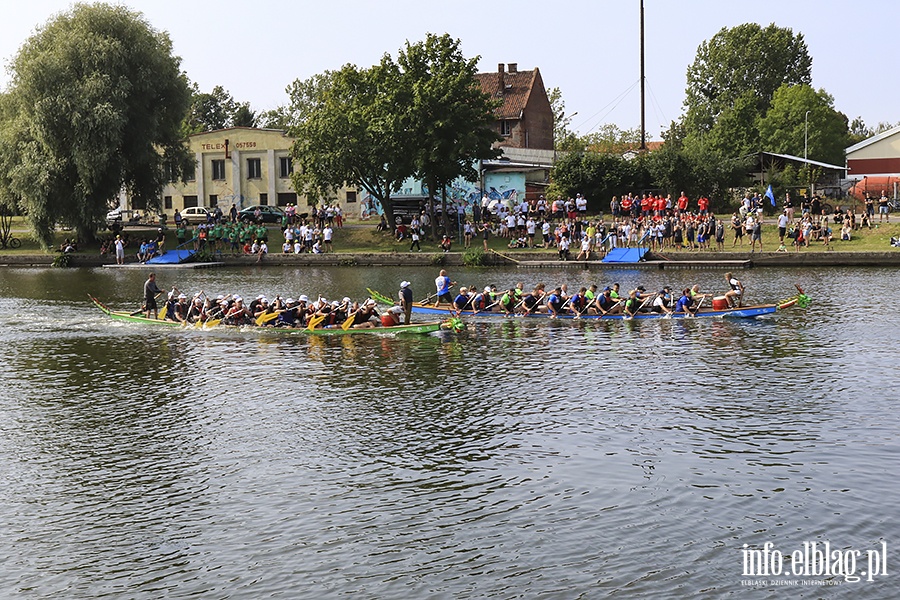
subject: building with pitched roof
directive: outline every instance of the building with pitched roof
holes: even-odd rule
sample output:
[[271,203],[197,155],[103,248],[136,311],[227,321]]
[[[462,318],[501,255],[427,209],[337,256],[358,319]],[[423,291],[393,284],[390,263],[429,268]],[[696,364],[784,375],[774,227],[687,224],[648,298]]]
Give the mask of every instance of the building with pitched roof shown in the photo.
[[900,197],[900,125],[878,134],[845,149],[847,168],[847,177],[851,179],[850,195],[861,199],[870,196],[879,196],[884,193],[895,198]]
[[495,126],[497,133],[504,139],[497,145],[501,147],[522,148],[542,150],[552,150],[554,146],[553,131],[553,113],[539,69],[519,71],[516,63],[499,64],[497,72],[476,74],[476,78],[482,90],[493,98],[502,102],[495,112],[497,119]]

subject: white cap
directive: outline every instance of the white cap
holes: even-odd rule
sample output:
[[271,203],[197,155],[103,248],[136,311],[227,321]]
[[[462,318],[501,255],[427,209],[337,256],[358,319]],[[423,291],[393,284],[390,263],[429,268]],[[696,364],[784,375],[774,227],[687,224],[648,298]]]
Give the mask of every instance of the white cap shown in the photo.
[[391,314],[392,313],[398,314],[403,312],[403,309],[399,306],[395,306],[388,310]]
[[373,299],[370,298],[366,300],[365,304],[368,305],[372,305],[372,306],[376,305],[376,301]]
[[489,293],[491,291],[491,287],[489,286],[485,286],[484,290],[482,290],[486,293]]
[[344,303],[350,303],[352,302],[351,298],[347,297],[344,297],[342,301]]
[[255,298],[258,300],[262,300],[264,297],[264,295],[260,294]]
[[302,302],[308,302],[309,300],[308,296],[304,294],[299,296],[299,301]]
[[240,296],[235,296],[234,298],[235,302],[242,302],[243,300],[244,299]]
[[410,284],[410,282],[406,281],[402,281],[400,285],[401,288],[404,288],[409,286]]
[[224,300],[225,296],[221,294],[218,294],[216,298],[217,301]]
[[259,303],[267,303],[269,302],[267,298],[263,296],[261,296],[257,299],[261,302]]
[[180,300],[183,299],[187,299],[187,296],[184,294],[182,293],[178,295],[178,299]]
[[332,307],[336,307],[340,306],[340,303],[336,301],[332,301],[331,304]]
[[286,304],[292,304],[296,301],[292,298],[287,298],[285,301]]

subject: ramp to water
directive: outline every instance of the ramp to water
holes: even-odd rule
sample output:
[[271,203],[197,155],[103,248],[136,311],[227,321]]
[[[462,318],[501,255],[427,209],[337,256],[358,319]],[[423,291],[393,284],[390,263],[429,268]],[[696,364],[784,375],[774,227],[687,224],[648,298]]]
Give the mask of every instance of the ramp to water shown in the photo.
[[179,249],[167,251],[160,256],[154,257],[147,261],[147,264],[178,264],[186,262],[193,258],[195,250]]
[[612,248],[609,252],[602,260],[603,263],[633,263],[640,262],[647,252],[647,248]]

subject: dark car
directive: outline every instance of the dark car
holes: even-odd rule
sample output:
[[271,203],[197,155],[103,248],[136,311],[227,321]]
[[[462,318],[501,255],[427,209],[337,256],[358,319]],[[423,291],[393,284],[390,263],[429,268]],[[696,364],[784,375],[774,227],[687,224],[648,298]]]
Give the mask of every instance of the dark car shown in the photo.
[[[284,216],[283,210],[275,206],[263,205],[257,205],[245,208],[238,212],[238,220],[245,222],[254,222],[261,221],[265,223],[281,223]],[[259,208],[259,216],[257,219],[256,212]]]

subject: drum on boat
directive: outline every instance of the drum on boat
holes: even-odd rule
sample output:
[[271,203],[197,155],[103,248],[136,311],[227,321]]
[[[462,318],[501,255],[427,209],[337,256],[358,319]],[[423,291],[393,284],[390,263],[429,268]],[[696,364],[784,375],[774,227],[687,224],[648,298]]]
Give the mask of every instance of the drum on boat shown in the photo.
[[729,308],[729,304],[728,300],[726,296],[719,296],[713,298],[712,303],[712,308],[717,311],[726,310]]

